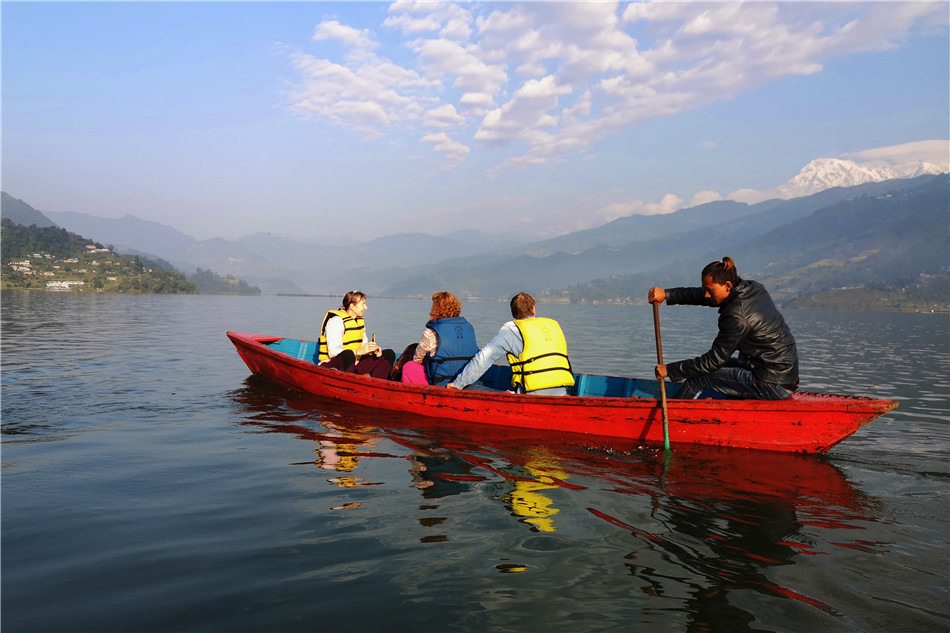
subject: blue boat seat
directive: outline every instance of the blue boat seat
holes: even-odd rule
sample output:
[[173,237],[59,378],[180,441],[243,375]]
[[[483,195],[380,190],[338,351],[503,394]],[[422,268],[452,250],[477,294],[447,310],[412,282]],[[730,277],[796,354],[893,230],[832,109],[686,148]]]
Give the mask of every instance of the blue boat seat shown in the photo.
[[[628,398],[635,397],[656,399],[660,397],[659,383],[657,381],[623,377],[581,374],[575,374],[575,386],[569,391],[570,395],[581,397],[607,397]],[[666,388],[668,397],[672,397],[679,389],[679,385],[667,383]]]
[[271,342],[267,342],[266,345],[273,350],[296,359],[314,363],[318,363],[318,343],[313,341],[301,341],[293,339],[284,338],[277,341]]

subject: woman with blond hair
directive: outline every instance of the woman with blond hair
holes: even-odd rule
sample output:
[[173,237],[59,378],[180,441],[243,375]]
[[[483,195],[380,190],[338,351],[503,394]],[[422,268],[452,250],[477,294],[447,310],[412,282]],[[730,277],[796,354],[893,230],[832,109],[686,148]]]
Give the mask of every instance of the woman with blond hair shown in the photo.
[[698,288],[651,288],[648,293],[650,303],[662,303],[665,299],[669,305],[699,305],[719,308],[719,331],[709,351],[696,358],[656,366],[655,372],[658,379],[669,377],[674,382],[686,380],[675,397],[685,399],[696,399],[704,391],[712,391],[732,398],[779,400],[789,398],[799,385],[799,364],[795,339],[764,286],[758,282],[739,278],[734,261],[728,256],[719,261],[708,264],[701,273],[702,286]]
[[[433,294],[429,320],[417,346],[412,361],[422,365],[429,384],[443,386],[451,382],[472,357],[479,351],[473,326],[461,314],[462,302],[454,295],[446,290]],[[405,381],[406,371],[404,365],[403,374]]]

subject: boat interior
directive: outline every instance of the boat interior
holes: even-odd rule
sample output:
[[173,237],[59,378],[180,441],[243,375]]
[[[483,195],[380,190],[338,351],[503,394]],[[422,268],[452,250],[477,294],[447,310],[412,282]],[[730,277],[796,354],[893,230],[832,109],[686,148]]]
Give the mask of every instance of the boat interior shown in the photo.
[[[658,381],[623,377],[607,376],[575,373],[575,386],[568,388],[569,395],[584,397],[609,397],[626,398],[637,397],[653,399],[660,399],[660,389]],[[282,339],[260,341],[272,350],[302,361],[317,363],[317,342],[284,338]],[[483,386],[493,390],[504,391],[511,386],[511,370],[509,366],[493,365],[478,382]],[[667,382],[666,389],[668,398],[673,398],[678,390],[680,385]]]

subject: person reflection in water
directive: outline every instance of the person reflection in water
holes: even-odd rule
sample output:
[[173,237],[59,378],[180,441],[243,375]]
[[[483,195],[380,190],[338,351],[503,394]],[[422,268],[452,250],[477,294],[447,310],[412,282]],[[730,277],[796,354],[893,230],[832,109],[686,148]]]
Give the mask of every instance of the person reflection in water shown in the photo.
[[[841,510],[833,504],[852,501],[849,496],[821,499],[822,490],[801,488],[800,493],[788,494],[779,482],[785,477],[797,475],[807,481],[809,472],[834,479],[835,472],[807,467],[799,471],[782,467],[792,465],[782,457],[771,461],[776,483],[774,497],[751,493],[742,473],[769,478],[767,471],[750,467],[748,458],[732,480],[728,479],[729,468],[717,467],[715,463],[697,463],[708,472],[709,484],[685,469],[662,474],[658,487],[665,493],[651,492],[655,516],[662,524],[662,531],[646,532],[635,526],[630,527],[643,545],[627,554],[625,563],[644,594],[681,600],[688,619],[685,631],[700,633],[711,631],[745,632],[766,630],[747,607],[763,596],[794,601],[827,614],[840,615],[833,607],[823,601],[828,594],[819,590],[820,582],[812,593],[805,587],[790,588],[778,584],[783,576],[772,573],[773,568],[794,565],[811,538],[798,514],[810,515],[830,527]],[[677,565],[682,573],[673,573],[667,565]]]
[[532,531],[543,532],[553,532],[557,530],[552,519],[560,510],[553,506],[553,500],[541,492],[545,490],[553,490],[559,487],[558,481],[565,480],[569,476],[560,469],[555,458],[543,449],[533,448],[523,466],[529,477],[511,476],[512,488],[510,493],[500,498],[520,521],[530,526]]
[[[698,632],[725,630],[736,633],[763,630],[753,626],[756,618],[742,607],[749,600],[738,597],[743,593],[752,592],[780,598],[791,598],[828,613],[835,613],[834,609],[825,603],[776,584],[769,579],[768,569],[777,566],[792,565],[798,552],[790,546],[801,529],[793,505],[738,499],[722,507],[717,505],[702,506],[688,499],[665,498],[659,502],[669,515],[669,524],[676,533],[691,536],[706,544],[710,552],[700,556],[693,550],[674,545],[664,538],[663,555],[689,568],[693,573],[681,581],[687,584],[689,596],[683,603],[690,619],[685,631]],[[635,562],[638,555],[631,554],[629,566],[632,574],[648,582],[653,595],[662,595],[669,592],[669,578],[655,577],[652,566],[639,567]]]
[[315,464],[320,469],[341,473],[337,476],[327,480],[341,487],[355,487],[365,485],[365,480],[348,474],[354,472],[360,464],[359,454],[361,446],[368,442],[369,436],[349,431],[344,433],[331,424],[325,423],[326,430],[317,441],[319,447],[313,451],[318,455]]

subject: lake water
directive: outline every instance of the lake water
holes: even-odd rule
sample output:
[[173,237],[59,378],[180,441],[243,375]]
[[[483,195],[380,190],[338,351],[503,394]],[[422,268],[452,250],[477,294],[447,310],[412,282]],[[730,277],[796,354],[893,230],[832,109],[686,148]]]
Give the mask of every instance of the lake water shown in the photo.
[[[4,291],[2,295],[2,623],[3,631],[415,631],[945,631],[950,629],[950,473],[950,318],[946,314],[785,312],[801,348],[803,389],[895,398],[901,405],[820,457],[675,447],[670,460],[655,448],[499,430],[487,425],[417,424],[411,419],[334,405],[252,378],[225,335],[226,329],[313,339],[322,316],[338,299],[313,297],[134,296]],[[541,305],[538,313],[561,321],[576,371],[652,377],[655,349],[650,306]],[[399,350],[419,338],[429,302],[370,298],[366,324],[382,345]],[[674,360],[703,353],[715,334],[715,310],[662,306],[664,357]],[[465,302],[482,344],[509,318],[507,303]]]

